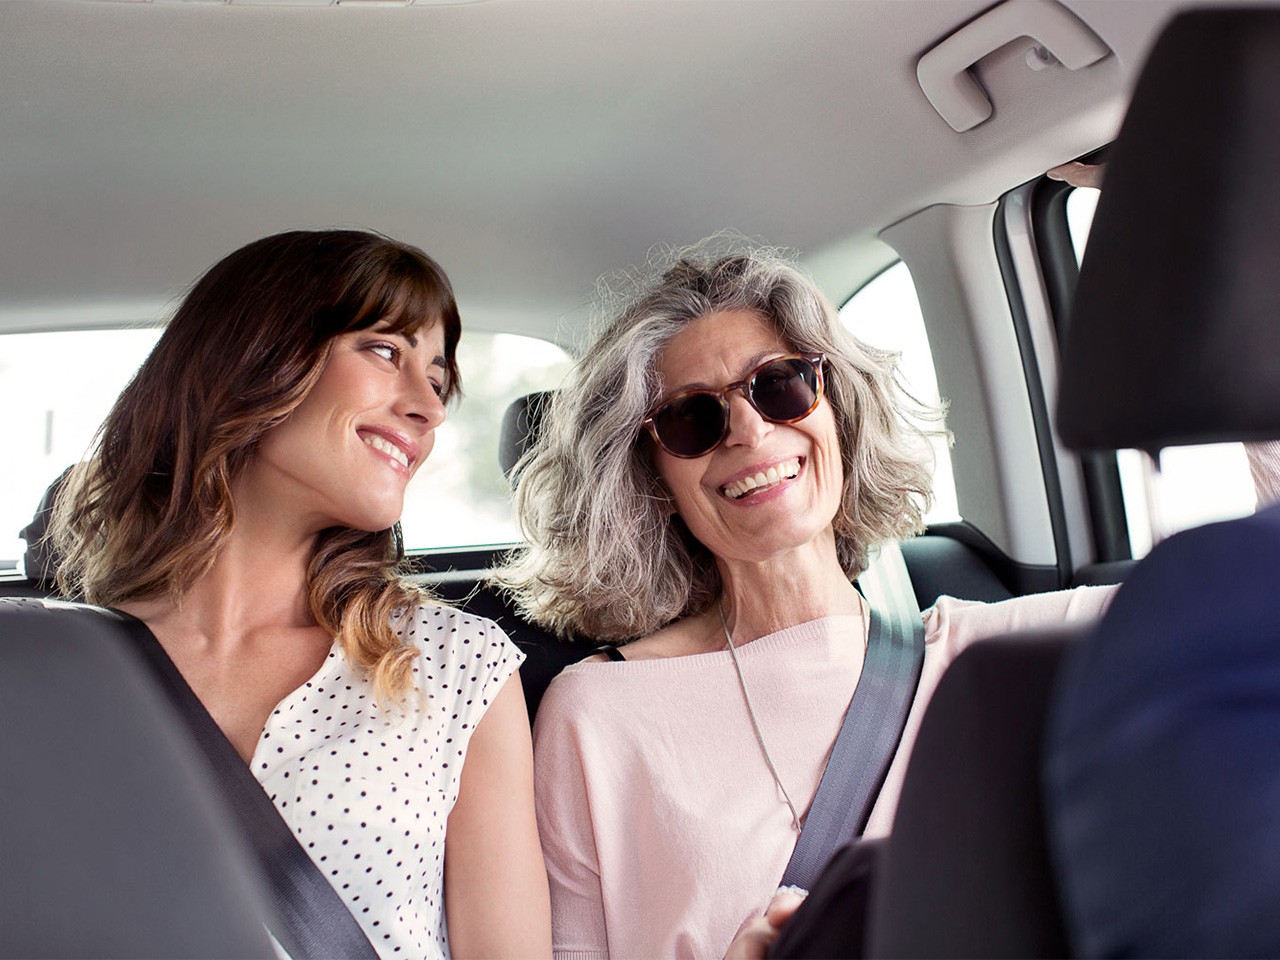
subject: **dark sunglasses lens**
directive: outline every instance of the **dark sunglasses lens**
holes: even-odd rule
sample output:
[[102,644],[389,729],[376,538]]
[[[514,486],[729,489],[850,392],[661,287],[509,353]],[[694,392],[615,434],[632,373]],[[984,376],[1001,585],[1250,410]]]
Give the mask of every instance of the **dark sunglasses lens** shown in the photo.
[[776,421],[786,421],[798,419],[806,415],[815,404],[817,396],[817,372],[812,364],[800,358],[787,358],[772,362],[759,369],[751,379],[750,388],[751,398],[758,411],[767,418]]
[[674,399],[656,412],[653,418],[654,429],[662,445],[674,455],[688,457],[697,456],[715,447],[724,434],[725,426],[724,410],[718,398],[713,394],[695,393]]

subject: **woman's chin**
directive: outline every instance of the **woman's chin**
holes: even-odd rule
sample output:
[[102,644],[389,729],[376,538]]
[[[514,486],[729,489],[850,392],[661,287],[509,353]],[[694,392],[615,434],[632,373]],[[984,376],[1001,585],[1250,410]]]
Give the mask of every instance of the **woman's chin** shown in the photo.
[[398,504],[393,509],[390,505],[383,509],[363,511],[334,518],[334,526],[343,526],[369,533],[381,532],[394,526],[401,518],[403,512],[401,508],[403,504]]

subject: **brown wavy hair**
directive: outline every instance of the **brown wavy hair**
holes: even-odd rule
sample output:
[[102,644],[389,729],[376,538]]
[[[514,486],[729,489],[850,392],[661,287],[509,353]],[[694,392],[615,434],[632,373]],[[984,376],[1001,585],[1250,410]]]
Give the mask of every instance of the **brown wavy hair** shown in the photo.
[[[440,266],[418,248],[364,230],[284,232],[247,244],[212,267],[185,297],[150,355],[121,394],[95,438],[92,455],[73,470],[55,508],[51,537],[61,560],[56,579],[63,595],[105,605],[166,595],[178,602],[189,585],[209,572],[236,519],[231,487],[266,433],[289,416],[315,386],[337,335],[385,322],[391,331],[408,334],[443,323],[446,367],[445,402],[461,391],[455,356],[461,324],[451,285]],[[370,672],[380,693],[398,695],[411,677],[413,650],[398,639],[391,625],[392,613],[424,600],[422,592],[399,577],[398,564],[403,552],[397,526],[372,532],[336,526],[320,533],[308,570],[310,608],[318,624],[337,638],[351,662]]]

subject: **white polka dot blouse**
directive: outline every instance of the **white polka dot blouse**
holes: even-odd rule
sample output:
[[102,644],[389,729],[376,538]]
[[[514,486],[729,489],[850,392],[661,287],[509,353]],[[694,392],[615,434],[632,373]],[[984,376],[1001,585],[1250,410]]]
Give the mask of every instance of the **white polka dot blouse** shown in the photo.
[[280,703],[267,722],[252,759],[253,772],[303,846],[356,917],[381,957],[449,957],[443,897],[444,840],[447,820],[458,795],[459,780],[471,733],[501,687],[524,657],[495,623],[448,608],[421,606],[395,619],[397,633],[421,651],[414,672],[415,689],[402,706],[378,706],[370,679],[353,669],[336,644],[317,673]]

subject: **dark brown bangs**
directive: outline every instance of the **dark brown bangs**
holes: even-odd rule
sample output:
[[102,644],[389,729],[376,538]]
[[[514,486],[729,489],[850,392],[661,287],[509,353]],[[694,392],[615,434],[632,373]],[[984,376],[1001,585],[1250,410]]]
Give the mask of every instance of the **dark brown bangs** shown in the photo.
[[430,258],[417,249],[397,247],[387,251],[387,258],[367,281],[367,292],[347,330],[361,330],[383,323],[389,332],[411,335],[440,323],[444,325],[444,358],[446,366],[446,385],[442,397],[446,402],[461,395],[461,382],[456,360],[456,352],[461,332],[460,317],[451,286],[442,269]]

